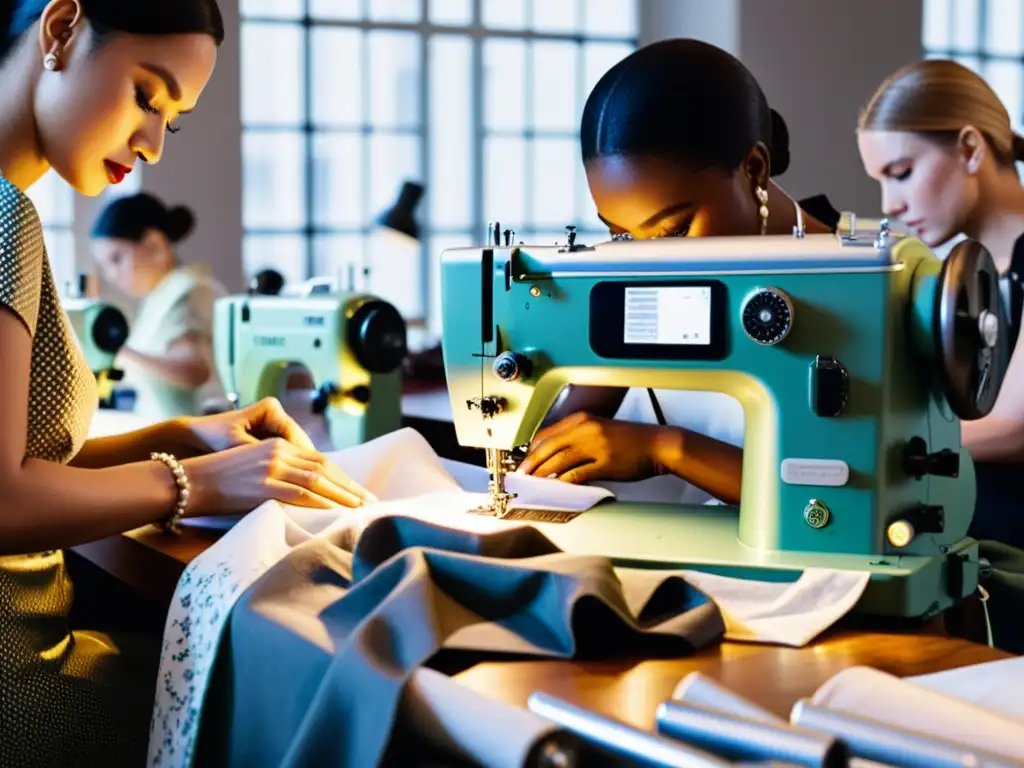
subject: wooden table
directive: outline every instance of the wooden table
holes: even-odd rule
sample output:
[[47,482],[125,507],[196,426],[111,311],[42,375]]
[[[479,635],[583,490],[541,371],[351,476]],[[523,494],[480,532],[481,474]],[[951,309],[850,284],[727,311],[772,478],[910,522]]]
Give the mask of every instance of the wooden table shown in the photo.
[[[457,675],[458,681],[484,694],[522,707],[533,691],[543,691],[643,728],[651,727],[657,705],[669,697],[676,684],[690,672],[700,671],[784,717],[798,698],[810,695],[835,673],[852,666],[867,665],[901,676],[924,674],[1010,657],[1001,651],[939,634],[868,632],[839,629],[828,632],[816,644],[800,649],[726,642],[683,660],[586,663],[551,661],[483,663]],[[221,536],[218,531],[187,527],[180,536],[169,536],[151,525],[124,534],[73,548],[74,553],[114,578],[161,615],[165,612],[183,568]],[[407,393],[403,409],[407,425],[420,430],[441,456],[476,463],[477,456],[464,451],[456,442],[446,398],[432,388]]]
[[[479,692],[521,707],[533,691],[543,691],[643,728],[651,727],[657,705],[669,697],[676,684],[690,672],[701,671],[762,706],[786,717],[797,699],[808,696],[836,673],[851,666],[870,666],[901,677],[929,673],[1011,657],[1006,653],[940,634],[839,630],[830,631],[814,644],[800,649],[742,643],[726,642],[685,659],[591,663],[544,661],[481,663],[457,675],[455,679]],[[222,535],[216,531],[188,527],[178,536],[169,535],[150,525],[117,537],[74,548],[76,552],[132,588],[144,599],[165,611],[183,568]]]

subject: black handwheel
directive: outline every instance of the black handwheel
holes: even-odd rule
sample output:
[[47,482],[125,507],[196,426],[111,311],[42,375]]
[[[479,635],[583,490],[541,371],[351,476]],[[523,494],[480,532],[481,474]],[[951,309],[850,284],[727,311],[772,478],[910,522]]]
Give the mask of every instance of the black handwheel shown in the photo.
[[1009,327],[1000,288],[1000,276],[988,251],[978,241],[964,240],[954,247],[943,264],[936,296],[934,333],[939,360],[939,370],[944,392],[954,414],[962,420],[977,420],[990,413],[996,401],[1010,357]]

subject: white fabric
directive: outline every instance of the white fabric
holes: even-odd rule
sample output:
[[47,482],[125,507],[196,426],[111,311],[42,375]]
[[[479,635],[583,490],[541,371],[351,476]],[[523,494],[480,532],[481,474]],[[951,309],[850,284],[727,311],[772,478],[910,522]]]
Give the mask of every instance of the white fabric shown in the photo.
[[[895,727],[961,744],[969,748],[983,748],[987,752],[1016,760],[1024,760],[1024,719],[1012,717],[893,676],[868,667],[853,667],[834,676],[813,695],[812,702],[816,705],[885,723]],[[1018,668],[1016,684],[1018,693],[1022,679]]]
[[1024,722],[1024,657],[1015,657],[927,675],[904,678],[905,681],[964,701],[970,702]]

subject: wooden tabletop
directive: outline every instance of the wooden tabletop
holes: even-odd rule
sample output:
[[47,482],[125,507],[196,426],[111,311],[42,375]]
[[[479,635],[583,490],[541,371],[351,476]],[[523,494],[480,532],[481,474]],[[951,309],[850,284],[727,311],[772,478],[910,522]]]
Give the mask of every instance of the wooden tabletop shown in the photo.
[[1008,658],[1012,655],[968,641],[937,635],[839,631],[829,632],[810,646],[799,648],[729,642],[725,642],[685,659],[591,663],[552,661],[508,662],[479,664],[456,676],[456,680],[480,693],[522,707],[532,692],[541,691],[643,729],[652,729],[657,706],[670,697],[676,685],[687,675],[698,670],[753,702],[787,719],[794,704],[801,698],[808,697],[839,671],[856,666],[868,666],[901,677],[934,673],[968,665]]
[[[481,663],[457,675],[457,680],[473,689],[521,707],[532,692],[543,691],[642,728],[651,728],[657,705],[668,698],[679,681],[692,671],[700,671],[760,705],[786,718],[795,701],[812,693],[837,672],[852,666],[870,666],[901,677],[935,672],[1010,657],[1005,653],[980,645],[942,635],[940,628],[936,634],[832,630],[810,646],[798,649],[764,645],[724,642],[686,659],[587,663],[548,661]],[[186,526],[180,535],[168,535],[152,525],[128,533],[73,548],[73,552],[119,581],[161,612],[165,612],[184,567],[222,535],[219,531]],[[459,455],[448,413],[437,405],[435,392],[424,392],[420,409],[404,407],[409,425],[421,430],[439,453],[459,460],[474,461],[475,456]]]
[[[521,707],[533,691],[544,691],[639,727],[650,728],[657,705],[668,698],[678,682],[690,672],[701,671],[740,694],[786,718],[796,700],[810,695],[838,671],[854,666],[870,666],[900,677],[932,673],[1011,656],[985,646],[942,635],[941,622],[918,632],[872,632],[834,629],[812,644],[800,649],[756,644],[724,642],[685,659],[586,663],[551,661],[481,663],[455,676],[460,682],[481,693]],[[75,548],[76,553],[91,561],[156,605],[166,609],[183,568],[221,536],[221,532],[186,526],[180,535],[170,535],[151,525],[123,535]]]

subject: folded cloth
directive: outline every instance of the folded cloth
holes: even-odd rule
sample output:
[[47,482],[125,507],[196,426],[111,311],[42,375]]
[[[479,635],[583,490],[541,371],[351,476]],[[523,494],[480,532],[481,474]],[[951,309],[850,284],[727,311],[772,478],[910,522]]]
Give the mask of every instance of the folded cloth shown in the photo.
[[986,752],[1018,761],[1024,761],[1024,722],[974,704],[923,687],[868,667],[853,667],[834,676],[813,695],[812,702],[816,705],[882,722],[907,731],[914,731],[972,748],[983,746]]
[[[375,766],[387,748],[402,688],[411,674],[441,648],[469,647],[482,651],[525,652],[557,658],[686,655],[720,638],[725,626],[714,603],[673,572],[641,589],[625,590],[608,559],[563,554],[535,527],[519,525],[488,532],[445,527],[412,517],[388,516],[346,524],[333,523],[312,534],[282,505],[264,505],[190,565],[176,592],[169,616],[150,746],[149,765],[182,766],[194,763],[242,766],[327,764],[339,766]],[[260,567],[283,553],[271,567]]]

